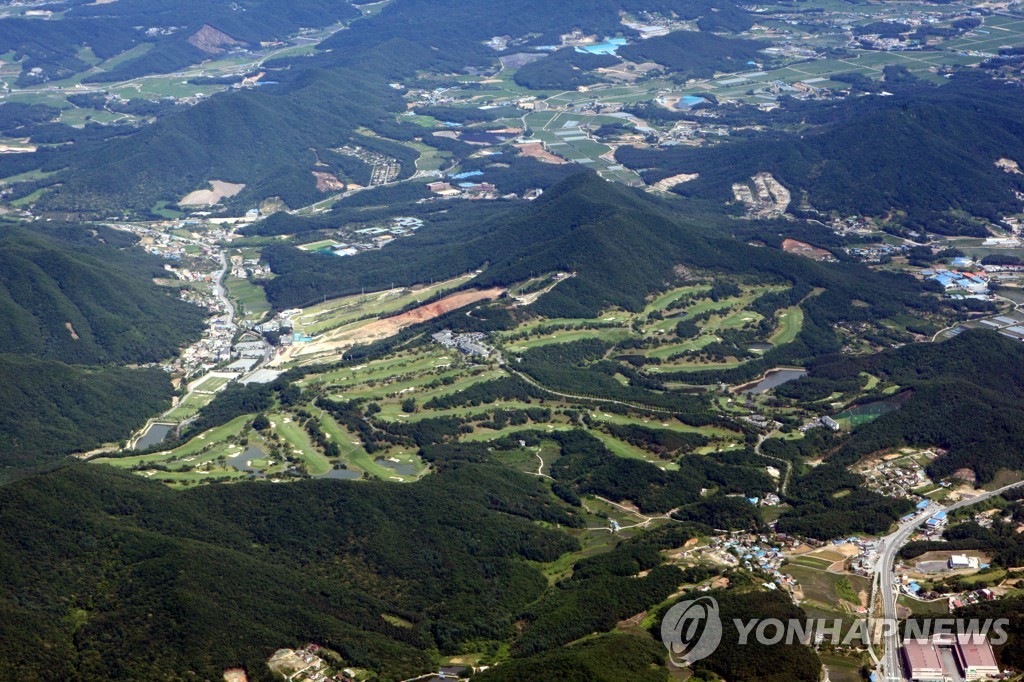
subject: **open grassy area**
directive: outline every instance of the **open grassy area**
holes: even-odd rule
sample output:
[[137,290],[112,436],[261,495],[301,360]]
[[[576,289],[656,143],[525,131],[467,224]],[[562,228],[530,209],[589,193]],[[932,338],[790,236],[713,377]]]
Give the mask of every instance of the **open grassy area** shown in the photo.
[[782,570],[797,579],[805,599],[815,602],[827,608],[834,609],[847,610],[860,605],[859,592],[870,593],[870,581],[860,576],[832,573],[791,563]]
[[441,292],[449,290],[467,282],[474,275],[466,275],[461,277],[417,289],[395,289],[348,296],[330,300],[305,309],[293,319],[295,331],[315,335],[329,329],[337,328],[361,318],[367,318],[397,311],[409,304],[424,300]]
[[234,278],[227,278],[225,283],[228,295],[235,303],[239,314],[246,319],[252,321],[259,321],[271,310],[271,306],[266,297],[262,287],[246,279]]
[[172,421],[180,422],[193,416],[203,407],[208,404],[213,400],[214,396],[209,393],[191,393],[162,418]]
[[315,476],[327,473],[333,466],[328,460],[312,443],[307,432],[289,415],[279,413],[268,417],[276,433],[282,437],[288,444],[290,448],[290,453],[301,458],[306,465],[308,473]]
[[792,565],[805,567],[823,571],[829,568],[834,562],[817,557],[809,556],[801,556],[790,559],[790,564]]
[[215,448],[222,446],[223,451],[227,452],[228,448],[224,443],[230,436],[238,435],[247,421],[251,419],[252,415],[244,415],[236,418],[227,423],[209,430],[198,435],[187,443],[175,449],[151,454],[123,457],[103,457],[91,461],[97,463],[103,463],[125,468],[129,468],[142,464],[160,464],[178,460],[199,453],[211,445]]
[[231,380],[230,378],[219,376],[209,376],[196,386],[194,390],[208,392],[215,392],[226,386]]
[[555,343],[566,343],[579,340],[596,338],[614,343],[628,338],[630,334],[629,330],[612,328],[613,329],[594,329],[562,330],[532,338],[513,342],[508,345],[507,349],[514,352],[526,350],[535,347]]
[[426,467],[418,457],[404,453],[388,455],[397,459],[406,464],[415,466],[417,470],[415,475],[400,474],[393,469],[377,462],[375,457],[366,452],[358,438],[343,427],[332,417],[326,413],[320,412],[319,419],[322,428],[338,444],[341,451],[340,459],[346,463],[349,469],[363,472],[365,475],[386,480],[412,481],[421,476]]
[[862,682],[863,678],[860,673],[860,669],[864,662],[858,658],[829,653],[819,653],[819,657],[823,665],[827,667],[828,671],[828,679],[832,682]]
[[769,339],[769,342],[777,346],[785,344],[794,341],[802,328],[804,316],[803,309],[798,306],[795,306],[781,311],[778,316],[779,326]]

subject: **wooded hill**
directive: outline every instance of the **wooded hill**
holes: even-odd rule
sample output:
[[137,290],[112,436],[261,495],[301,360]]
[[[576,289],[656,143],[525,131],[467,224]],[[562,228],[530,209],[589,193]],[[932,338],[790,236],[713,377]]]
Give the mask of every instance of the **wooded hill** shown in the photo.
[[0,223],[0,312],[5,322],[0,328],[0,466],[2,479],[25,467],[46,462],[69,453],[124,438],[149,418],[170,406],[171,388],[168,375],[160,369],[128,369],[125,365],[157,362],[176,354],[179,347],[197,339],[204,326],[204,311],[175,297],[177,292],[156,286],[151,278],[165,274],[162,260],[137,249],[135,236],[100,226]]
[[949,341],[933,344],[913,344],[867,357],[826,358],[812,365],[809,377],[836,383],[865,371],[911,391],[911,396],[901,407],[857,428],[849,442],[831,458],[847,465],[868,454],[887,448],[900,446],[935,447],[946,449],[948,453],[929,464],[928,473],[936,477],[950,476],[962,467],[973,470],[981,483],[991,482],[1000,469],[1024,470],[1024,428],[1019,417],[1020,406],[1024,400],[1024,344],[992,332],[965,331]]
[[137,238],[108,228],[65,225],[40,227],[0,223],[0,314],[5,322],[0,328],[0,352],[34,355],[71,363],[148,363],[172,356],[183,343],[197,336],[203,326],[203,311],[176,298],[176,291],[154,286],[151,278],[164,275],[163,261],[134,247]]
[[541,572],[526,561],[550,561],[577,545],[565,533],[539,526],[538,521],[574,525],[572,513],[554,501],[541,481],[505,469],[469,464],[450,467],[417,483],[310,481],[286,485],[246,484],[204,487],[181,493],[99,465],[72,465],[0,488],[0,677],[7,679],[70,679],[91,680],[177,678],[219,679],[226,667],[244,665],[252,681],[272,679],[265,660],[277,648],[315,642],[340,652],[348,665],[380,670],[382,680],[404,679],[431,668],[430,651],[452,652],[464,643],[507,639],[512,633],[512,618],[548,586]]
[[101,60],[111,59],[137,47],[143,47],[140,54],[125,59],[109,70],[98,70],[85,77],[86,82],[113,82],[156,73],[169,73],[220,55],[231,44],[220,45],[221,36],[216,41],[190,40],[202,29],[219,31],[242,47],[286,38],[303,27],[320,27],[358,16],[359,12],[350,3],[313,0],[296,3],[285,0],[121,0],[115,3],[89,3],[73,0],[50,5],[60,14],[50,20],[14,17],[0,20],[0,52],[14,52],[15,59],[23,59],[17,85],[28,86],[58,80],[89,71],[91,64],[79,57],[85,47]]
[[616,53],[625,59],[635,62],[653,61],[682,78],[710,78],[717,72],[739,71],[748,68],[747,61],[764,60],[765,56],[761,51],[766,45],[757,41],[726,37],[710,33],[679,30],[667,35],[648,39],[641,42],[621,47]]
[[1024,92],[1005,83],[968,74],[959,76],[941,88],[923,85],[895,88],[893,96],[858,96],[833,104],[800,107],[807,124],[790,126],[793,131],[699,148],[680,146],[665,151],[620,147],[615,157],[627,166],[640,170],[646,181],[653,182],[678,173],[699,173],[701,178],[677,186],[673,191],[686,196],[702,196],[721,202],[732,201],[731,183],[748,181],[755,173],[769,171],[795,195],[806,189],[811,206],[819,210],[835,210],[847,214],[883,215],[892,208],[908,212],[910,224],[918,225],[924,217],[960,210],[994,220],[1021,209],[1013,191],[1024,191],[1024,176],[1006,173],[994,164],[1000,157],[1024,162],[1024,125],[1018,113],[1024,104]]
[[341,260],[330,254],[312,254],[284,245],[271,245],[263,253],[278,277],[266,284],[267,297],[279,308],[307,305],[323,299],[368,290],[440,280],[488,265],[470,286],[508,285],[544,272],[571,271],[577,274],[541,297],[531,309],[551,317],[591,317],[613,304],[633,311],[642,308],[647,294],[662,290],[678,277],[672,270],[678,265],[736,273],[749,273],[843,290],[839,297],[858,289],[885,291],[886,305],[916,300],[921,287],[908,278],[879,273],[850,264],[830,267],[770,249],[747,246],[712,228],[724,220],[701,202],[671,203],[625,187],[608,183],[586,170],[555,185],[539,199],[526,206],[516,205],[482,223],[465,221],[445,230],[424,228],[384,249]]
[[74,366],[55,361],[0,353],[0,483],[30,467],[51,461],[68,453],[88,450],[101,443],[118,441],[145,424],[146,420],[170,407],[172,389],[166,373],[158,368],[133,370],[121,367],[88,367]]

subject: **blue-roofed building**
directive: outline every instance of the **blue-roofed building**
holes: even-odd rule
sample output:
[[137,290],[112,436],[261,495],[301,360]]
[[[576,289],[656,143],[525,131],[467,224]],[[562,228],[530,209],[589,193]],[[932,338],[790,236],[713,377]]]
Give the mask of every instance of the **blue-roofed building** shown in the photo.
[[452,175],[450,177],[455,180],[460,180],[472,177],[481,176],[484,174],[483,171],[475,170]]
[[921,501],[916,505],[917,509],[922,510],[927,507],[931,504],[931,501],[927,499]]
[[970,258],[964,257],[958,257],[953,259],[952,265],[958,267],[968,267],[974,263]]

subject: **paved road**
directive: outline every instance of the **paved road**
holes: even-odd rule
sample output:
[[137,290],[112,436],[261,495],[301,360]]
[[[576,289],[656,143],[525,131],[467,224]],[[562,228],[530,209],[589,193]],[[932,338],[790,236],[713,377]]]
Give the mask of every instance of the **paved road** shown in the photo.
[[[878,561],[875,566],[875,580],[882,595],[884,619],[889,622],[896,622],[896,605],[898,594],[895,575],[895,562],[898,551],[925,521],[940,511],[951,512],[959,508],[976,504],[998,495],[1007,490],[1024,485],[1024,480],[956,503],[940,509],[931,508],[920,513],[893,533],[880,540]],[[905,678],[902,671],[899,654],[900,642],[894,627],[892,632],[886,632],[882,644],[883,653],[882,660],[884,679],[888,682],[904,682]]]
[[235,311],[232,303],[227,295],[225,281],[229,268],[228,260],[224,249],[222,248],[219,252],[222,267],[215,277],[213,290],[216,297],[220,300],[226,311],[228,325],[233,325],[234,321]]

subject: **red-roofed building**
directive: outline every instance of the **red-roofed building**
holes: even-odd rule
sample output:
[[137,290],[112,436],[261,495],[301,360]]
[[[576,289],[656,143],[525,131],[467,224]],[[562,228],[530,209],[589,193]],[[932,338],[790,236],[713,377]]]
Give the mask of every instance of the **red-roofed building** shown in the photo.
[[1001,673],[990,643],[985,635],[977,634],[960,634],[957,638],[957,645],[955,649],[958,663],[965,678],[969,681],[996,677]]
[[927,640],[905,640],[902,649],[902,655],[908,678],[914,682],[945,682],[947,678],[943,669],[941,658],[937,647]]

